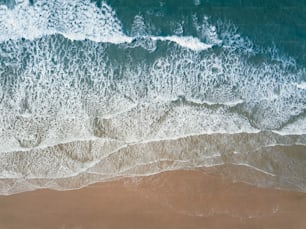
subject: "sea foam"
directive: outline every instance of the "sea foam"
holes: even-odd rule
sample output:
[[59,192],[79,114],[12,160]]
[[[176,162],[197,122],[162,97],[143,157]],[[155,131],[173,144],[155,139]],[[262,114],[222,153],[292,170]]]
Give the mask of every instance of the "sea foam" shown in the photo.
[[[72,40],[83,40],[88,39],[97,42],[105,42],[115,44],[126,43],[130,43],[137,37],[132,37],[128,36],[123,33],[121,24],[111,7],[104,2],[98,8],[95,4],[88,1],[73,1],[57,0],[52,2],[43,0],[36,1],[34,5],[30,5],[29,1],[24,0],[19,2],[13,9],[9,9],[5,5],[1,5],[0,12],[0,30],[2,31],[0,35],[0,41],[6,41],[11,39],[15,40],[23,38],[33,40],[47,35],[60,34]],[[172,41],[184,47],[200,51],[210,48],[212,45],[206,44],[202,42],[197,38],[192,37],[166,36],[167,37],[152,36],[146,37],[146,39]]]
[[[292,180],[291,187],[305,191],[303,150],[306,143],[305,135],[306,131],[305,110],[306,91],[304,83],[305,69],[273,50],[259,49],[252,41],[238,33],[235,26],[222,22],[212,25],[207,17],[191,16],[195,34],[186,36],[182,26],[175,29],[174,34],[158,35],[149,30],[142,15],[135,15],[131,31],[124,28],[111,7],[104,2],[98,7],[89,1],[51,1],[38,0],[31,6],[28,1],[18,1],[12,10],[1,5],[0,14],[0,159],[0,178],[10,180],[2,186],[1,193],[11,193],[45,187],[58,189],[75,188],[94,182],[122,176],[151,174],[166,170],[203,167],[224,164],[244,165],[266,174],[274,174],[273,182],[284,186]],[[289,158],[286,144],[297,148],[298,154]],[[287,171],[280,170],[283,164]]]

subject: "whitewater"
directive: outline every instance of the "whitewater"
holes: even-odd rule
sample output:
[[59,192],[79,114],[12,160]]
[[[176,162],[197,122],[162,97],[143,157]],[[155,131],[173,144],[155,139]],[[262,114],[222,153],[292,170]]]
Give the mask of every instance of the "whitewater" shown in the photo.
[[[12,5],[0,4],[0,193],[5,195],[42,188],[65,190],[79,188],[95,182],[130,176],[142,176],[177,169],[191,169],[221,165],[246,166],[263,174],[265,178],[259,181],[252,174],[232,178],[256,185],[306,191],[306,67],[296,62],[295,58],[280,51],[275,47],[265,48],[239,32],[239,28],[230,21],[220,19],[216,21],[205,15],[190,12],[181,20],[174,20],[165,25],[155,23],[153,19],[161,17],[161,13],[138,13],[132,16],[130,21],[120,21],[120,15],[110,3],[75,0],[35,1],[18,0]],[[190,1],[196,9],[201,6]]]

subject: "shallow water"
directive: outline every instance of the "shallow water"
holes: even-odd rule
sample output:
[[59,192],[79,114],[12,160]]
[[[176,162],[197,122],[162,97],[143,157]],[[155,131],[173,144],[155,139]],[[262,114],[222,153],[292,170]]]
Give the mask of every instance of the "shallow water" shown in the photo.
[[186,1],[106,1],[44,1],[20,1],[0,1],[0,176],[0,193],[6,194],[46,187],[55,189],[76,188],[95,182],[122,176],[146,175],[167,170],[213,166],[223,164],[242,165],[270,176],[268,180],[257,182],[255,175],[242,180],[252,184],[293,189],[305,192],[306,144],[306,32],[305,24],[306,6],[303,1],[248,1],[206,1],[202,0]]

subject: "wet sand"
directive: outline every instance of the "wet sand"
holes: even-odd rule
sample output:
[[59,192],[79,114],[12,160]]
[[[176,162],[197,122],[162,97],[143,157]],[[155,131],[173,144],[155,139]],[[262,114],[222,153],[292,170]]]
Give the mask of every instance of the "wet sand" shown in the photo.
[[264,188],[260,188],[239,182],[233,182],[223,176],[205,170],[187,171],[179,170],[141,178],[126,178],[114,181],[98,183],[82,189],[69,191],[40,190],[7,196],[0,196],[0,229],[88,229],[172,229],[191,229],[195,228],[204,229],[222,228],[249,229],[257,228],[282,229],[306,229],[306,194],[297,192]]

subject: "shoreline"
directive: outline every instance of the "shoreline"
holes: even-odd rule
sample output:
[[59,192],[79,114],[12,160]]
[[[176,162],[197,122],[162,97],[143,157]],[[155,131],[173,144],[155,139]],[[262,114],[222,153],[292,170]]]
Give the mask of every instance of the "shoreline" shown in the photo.
[[306,212],[306,193],[268,188],[262,188],[239,182],[235,182],[223,175],[207,169],[198,169],[196,170],[182,170],[170,171],[144,177],[132,177],[97,183],[81,189],[65,191],[59,191],[44,189],[20,193],[7,196],[0,196],[0,228],[11,229],[19,228],[28,229],[85,229],[122,228],[126,229],[149,228],[186,228],[190,229],[205,228],[213,229],[218,228],[266,228],[284,229],[291,228],[301,229],[306,227],[306,220],[303,213]]

